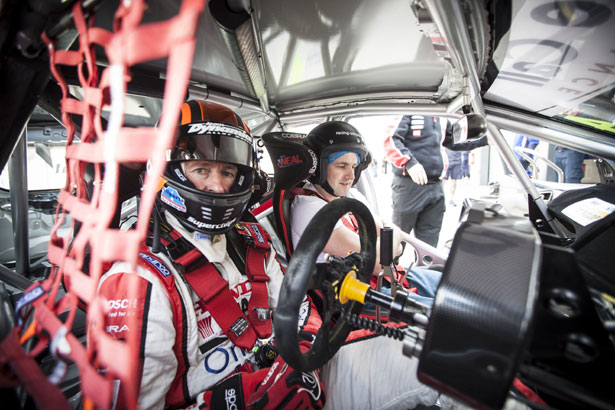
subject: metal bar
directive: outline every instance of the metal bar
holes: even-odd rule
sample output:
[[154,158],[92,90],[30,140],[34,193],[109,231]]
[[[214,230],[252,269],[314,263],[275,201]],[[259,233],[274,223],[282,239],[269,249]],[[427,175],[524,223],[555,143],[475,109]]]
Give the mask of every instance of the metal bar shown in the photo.
[[502,158],[522,185],[524,189],[536,204],[543,217],[555,234],[562,238],[567,237],[561,228],[550,215],[543,198],[534,185],[528,175],[511,148],[505,140],[499,128],[494,123],[488,122],[488,129],[491,135],[495,137],[491,139],[495,144],[499,151]]
[[261,135],[271,131],[277,124],[277,123],[273,118],[272,120],[264,122],[255,127],[251,130],[253,135]]
[[[552,168],[558,176],[558,183],[564,182],[564,175],[562,170],[556,164],[544,157],[535,152],[535,150],[524,147],[516,146],[513,148],[516,153],[522,157],[531,164],[535,172],[537,172],[536,161],[542,161]],[[534,154],[534,158],[530,157]]]
[[611,138],[599,133],[551,120],[547,118],[542,118],[520,111],[516,111],[499,107],[487,106],[486,109],[488,121],[495,124],[500,128],[527,135],[535,136],[553,144],[562,146],[592,155],[612,160],[615,159],[615,139]]
[[[324,98],[319,98],[314,94],[315,98],[298,102],[294,102],[297,98],[301,98],[305,92],[309,92],[309,87],[301,84],[296,84],[292,86],[292,91],[286,90],[280,93],[276,106],[279,112],[285,112],[287,113],[319,106],[340,106],[346,104],[356,104],[368,101],[380,103],[395,103],[401,106],[412,104],[433,104],[435,92],[429,91],[376,91],[350,94],[346,93]],[[367,79],[367,75],[363,75],[363,80]],[[334,81],[330,81],[331,85],[334,86]],[[358,78],[362,76],[355,76]]]
[[239,97],[195,86],[189,86],[189,92],[190,98],[196,98],[206,100],[208,100],[229,106],[230,108],[245,109],[258,112],[264,112],[259,102],[255,100],[251,100],[244,97]]
[[416,262],[421,262],[425,265],[429,266],[434,264],[436,265],[445,264],[448,256],[445,252],[430,245],[414,237],[407,233],[403,232],[403,240],[413,246],[416,251],[418,255],[418,261]]
[[[479,95],[480,89],[477,70],[466,24],[459,1],[425,0],[426,5],[446,44],[455,66],[460,69],[465,76],[468,83],[464,90],[470,90],[463,95],[469,95],[470,102],[475,113],[485,116],[485,112],[482,100]],[[491,140],[497,147],[502,158],[522,184],[528,194],[536,204],[544,219],[558,236],[564,239],[565,235],[560,227],[549,214],[544,200],[519,162],[511,148],[506,142],[498,127],[493,124],[488,124]]]
[[29,229],[28,210],[27,171],[26,167],[27,161],[27,121],[22,131],[21,135],[9,160],[9,180],[14,248],[17,275],[26,275],[29,271]]
[[11,286],[16,288],[22,291],[27,289],[33,282],[25,277],[6,267],[0,264],[0,281]]
[[480,89],[477,70],[467,28],[459,1],[425,0],[425,4],[431,16],[446,44],[454,64],[469,80],[470,100],[476,113],[484,115],[484,111],[479,96]]
[[454,113],[461,109],[464,104],[465,95],[461,94],[460,94],[453,100],[448,104],[447,109],[446,109],[448,113]]
[[387,115],[394,115],[405,114],[410,115],[414,114],[419,115],[433,115],[450,118],[459,119],[462,115],[447,112],[447,105],[425,104],[380,103],[356,103],[342,106],[330,107],[318,107],[307,110],[280,114],[280,119],[285,122],[298,122],[330,116],[337,115],[348,115],[355,114],[368,115],[372,114]]

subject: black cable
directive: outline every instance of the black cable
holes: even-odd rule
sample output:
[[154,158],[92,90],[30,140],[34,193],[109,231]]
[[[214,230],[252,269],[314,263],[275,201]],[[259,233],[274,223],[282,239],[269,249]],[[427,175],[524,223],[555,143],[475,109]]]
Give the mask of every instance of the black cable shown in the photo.
[[386,326],[378,322],[378,321],[357,315],[349,311],[343,311],[342,316],[348,323],[356,328],[365,329],[365,330],[374,331],[379,335],[383,335],[389,337],[393,339],[402,340],[404,339],[404,331],[398,328],[394,328]]

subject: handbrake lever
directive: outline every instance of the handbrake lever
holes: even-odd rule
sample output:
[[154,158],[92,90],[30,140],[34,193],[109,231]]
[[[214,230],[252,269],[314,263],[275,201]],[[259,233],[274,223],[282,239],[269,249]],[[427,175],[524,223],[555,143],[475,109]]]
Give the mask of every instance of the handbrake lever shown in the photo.
[[[389,277],[391,288],[391,294],[394,299],[397,293],[397,281],[392,271],[393,251],[393,229],[390,227],[383,227],[380,231],[380,263],[383,269],[377,276],[377,286],[376,290],[380,293],[382,286],[382,281],[385,276]],[[381,307],[376,305],[376,320],[381,324]]]

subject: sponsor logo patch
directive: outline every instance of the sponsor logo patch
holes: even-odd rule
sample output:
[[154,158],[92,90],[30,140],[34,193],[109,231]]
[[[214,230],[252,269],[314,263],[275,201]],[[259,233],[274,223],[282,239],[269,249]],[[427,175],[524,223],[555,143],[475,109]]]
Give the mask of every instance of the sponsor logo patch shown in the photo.
[[256,237],[256,239],[259,243],[264,244],[265,242],[265,241],[261,232],[258,226],[256,225],[254,225],[251,227]]
[[150,264],[160,272],[163,276],[164,277],[168,277],[171,273],[161,262],[147,254],[142,252],[138,254],[140,255],[139,256]]
[[129,331],[129,329],[127,325],[120,326],[116,325],[112,325],[110,326],[106,326],[105,330],[106,330],[107,333],[120,333],[125,331]]
[[186,212],[185,200],[179,194],[174,188],[170,187],[163,187],[161,193],[161,200],[168,205],[182,212]]
[[222,124],[216,123],[204,122],[206,123],[199,123],[191,124],[187,132],[189,134],[193,134],[195,133],[200,135],[204,134],[221,135],[221,134],[234,136],[252,145],[252,140],[246,132],[234,127]]
[[181,171],[181,170],[177,168],[176,167],[174,171],[177,176],[182,182],[186,182],[187,180],[187,179]]
[[222,229],[230,226],[233,225],[234,221],[231,221],[220,224],[211,224],[196,220],[194,217],[190,216],[187,219],[188,222],[199,228],[214,229]]
[[137,300],[135,299],[116,299],[114,300],[107,300],[107,306],[110,310],[114,310],[132,308],[136,308]]
[[300,159],[298,154],[294,154],[296,155],[283,155],[279,157],[276,161],[278,169],[279,168],[285,168],[291,166],[299,165],[303,163],[304,162]]
[[45,293],[43,289],[40,284],[35,287],[26,293],[20,298],[16,304],[15,309],[15,313],[18,318],[18,324],[21,324],[21,319],[18,313],[25,306],[37,299]]
[[226,408],[230,410],[233,410],[238,409],[237,402],[237,394],[235,389],[234,388],[230,388],[230,389],[225,390],[225,396]]
[[210,235],[198,232],[196,232],[195,235],[195,240],[199,241],[200,240],[204,240],[211,241],[211,237]]

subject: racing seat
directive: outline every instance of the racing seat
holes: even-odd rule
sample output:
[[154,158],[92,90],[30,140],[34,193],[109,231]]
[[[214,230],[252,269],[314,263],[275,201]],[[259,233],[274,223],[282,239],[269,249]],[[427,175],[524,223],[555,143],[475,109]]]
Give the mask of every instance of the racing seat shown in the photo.
[[286,132],[271,132],[263,135],[262,139],[274,165],[274,185],[272,202],[275,224],[275,232],[285,249],[289,261],[294,249],[292,242],[292,232],[290,222],[290,208],[294,195],[292,191],[298,184],[305,180],[316,170],[317,160],[313,152],[302,143],[306,134]]

